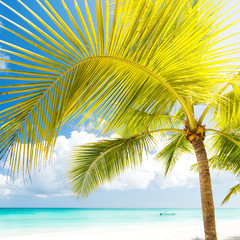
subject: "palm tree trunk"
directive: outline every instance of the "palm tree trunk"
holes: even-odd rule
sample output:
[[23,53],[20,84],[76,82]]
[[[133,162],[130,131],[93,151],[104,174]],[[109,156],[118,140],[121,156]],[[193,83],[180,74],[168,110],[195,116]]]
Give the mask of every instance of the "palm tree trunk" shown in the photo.
[[216,228],[215,223],[215,217],[214,206],[210,174],[209,169],[208,160],[205,148],[203,141],[203,139],[199,138],[201,139],[195,139],[192,143],[192,144],[194,148],[197,159],[199,172],[199,176],[201,195],[202,210],[203,216],[204,226],[205,236],[205,240],[217,240]]

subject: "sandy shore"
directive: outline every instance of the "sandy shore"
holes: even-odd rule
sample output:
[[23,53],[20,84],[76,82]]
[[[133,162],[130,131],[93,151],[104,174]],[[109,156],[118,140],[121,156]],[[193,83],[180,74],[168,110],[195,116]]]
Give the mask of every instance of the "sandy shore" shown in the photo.
[[[173,224],[165,226],[148,226],[138,227],[140,226],[132,227],[118,227],[94,228],[86,230],[58,232],[54,232],[35,234],[12,236],[1,236],[1,240],[38,240],[42,239],[47,240],[77,240],[81,239],[86,240],[136,240],[199,240],[203,240],[203,226],[195,223],[196,224]],[[240,240],[240,221],[235,220],[237,221],[217,222],[218,240]]]

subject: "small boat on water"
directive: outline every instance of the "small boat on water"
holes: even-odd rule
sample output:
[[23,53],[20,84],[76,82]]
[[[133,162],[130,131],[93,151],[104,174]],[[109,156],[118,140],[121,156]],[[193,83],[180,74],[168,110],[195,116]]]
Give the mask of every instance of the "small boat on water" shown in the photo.
[[162,212],[161,211],[160,216],[167,216],[165,215],[169,216],[173,216],[177,214],[175,213],[167,212],[166,210],[166,212]]

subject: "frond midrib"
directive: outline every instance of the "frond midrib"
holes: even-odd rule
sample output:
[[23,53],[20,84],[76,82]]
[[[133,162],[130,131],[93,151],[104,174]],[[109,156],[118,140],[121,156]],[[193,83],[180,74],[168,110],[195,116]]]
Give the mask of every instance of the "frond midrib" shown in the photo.
[[227,134],[223,132],[216,129],[206,129],[206,131],[209,131],[214,132],[218,134],[223,136],[223,137],[227,138],[234,143],[240,147],[240,142],[234,139],[234,138]]

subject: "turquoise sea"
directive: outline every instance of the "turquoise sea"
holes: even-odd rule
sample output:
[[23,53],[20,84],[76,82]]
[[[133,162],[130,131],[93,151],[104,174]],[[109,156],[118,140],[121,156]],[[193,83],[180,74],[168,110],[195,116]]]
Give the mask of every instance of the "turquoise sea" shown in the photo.
[[[0,229],[1,235],[6,236],[18,234],[44,233],[45,232],[71,231],[99,227],[140,227],[143,225],[157,225],[185,223],[187,224],[194,223],[202,224],[202,218],[201,209],[79,209],[36,208],[2,208],[0,211]],[[240,220],[240,209],[216,209],[216,217],[217,221]],[[160,212],[166,212],[171,213],[177,213],[174,215],[166,215],[160,216]]]

